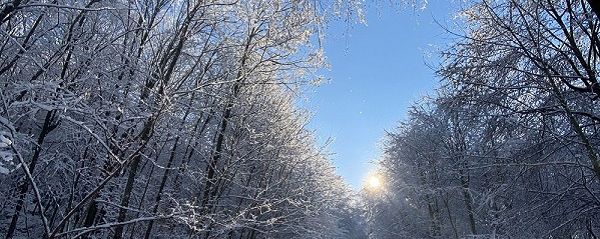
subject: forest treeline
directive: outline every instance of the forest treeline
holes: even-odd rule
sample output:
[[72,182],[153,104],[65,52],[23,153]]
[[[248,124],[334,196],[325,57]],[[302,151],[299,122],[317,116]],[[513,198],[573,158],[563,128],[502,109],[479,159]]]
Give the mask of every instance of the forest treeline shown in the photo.
[[600,49],[598,7],[598,1],[570,0],[513,0],[489,1],[471,1],[457,14],[462,29],[452,33],[456,40],[444,53],[438,73],[441,83],[435,95],[413,106],[405,120],[385,137],[385,153],[380,162],[381,171],[388,182],[386,192],[364,192],[368,218],[373,238],[600,238],[600,110],[599,106],[600,88],[598,77]]
[[10,238],[351,238],[351,230],[350,193],[321,148],[316,146],[311,132],[306,129],[307,113],[294,107],[296,96],[303,86],[316,79],[315,70],[323,66],[321,46],[315,44],[327,15],[332,14],[351,18],[357,9],[343,1],[332,1],[328,7],[314,1],[260,0],[206,0],[190,1],[168,0],[129,1],[113,0],[55,0],[51,1],[7,0],[0,3],[0,236]]

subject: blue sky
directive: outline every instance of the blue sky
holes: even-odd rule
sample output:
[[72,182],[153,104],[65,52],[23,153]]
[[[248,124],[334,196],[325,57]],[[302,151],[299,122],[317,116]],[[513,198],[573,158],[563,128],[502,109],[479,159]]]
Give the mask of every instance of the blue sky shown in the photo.
[[328,149],[340,175],[355,189],[359,189],[366,174],[375,168],[372,162],[379,158],[384,130],[391,130],[404,118],[410,104],[433,92],[438,82],[434,75],[434,71],[426,64],[435,64],[439,58],[436,52],[448,42],[450,38],[435,20],[444,25],[451,25],[450,1],[431,1],[424,10],[418,10],[408,7],[393,7],[383,3],[379,5],[370,4],[366,10],[367,25],[354,25],[349,28],[345,22],[332,22],[327,29],[324,45],[326,57],[331,68],[320,73],[329,81],[306,93],[304,102],[300,104],[314,113],[309,127],[315,131],[319,143],[323,144],[330,137],[333,141]]

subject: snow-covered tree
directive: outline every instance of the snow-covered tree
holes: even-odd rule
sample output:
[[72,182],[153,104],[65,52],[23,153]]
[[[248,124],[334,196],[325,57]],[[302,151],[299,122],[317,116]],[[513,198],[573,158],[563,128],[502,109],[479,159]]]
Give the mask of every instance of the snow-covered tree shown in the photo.
[[[315,79],[315,70],[324,64],[320,46],[313,44],[331,9],[325,9],[315,1],[260,0],[226,1],[215,0],[203,1],[156,0],[150,1],[14,1],[0,3],[0,41],[0,170],[0,234],[7,238],[29,237],[142,238],[160,237],[205,238],[345,238],[341,214],[346,208],[350,193],[335,172],[325,153],[314,144],[312,134],[305,128],[307,115],[294,107],[294,98],[301,87]],[[332,2],[346,16],[357,17],[358,2]]]

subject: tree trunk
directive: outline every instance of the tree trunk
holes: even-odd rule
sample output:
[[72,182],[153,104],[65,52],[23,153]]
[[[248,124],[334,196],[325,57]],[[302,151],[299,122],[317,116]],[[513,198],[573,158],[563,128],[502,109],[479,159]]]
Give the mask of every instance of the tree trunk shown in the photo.
[[452,227],[455,238],[455,239],[459,239],[458,231],[456,227],[455,223],[453,219],[452,214],[449,207],[448,201],[448,197],[446,194],[443,200],[444,204],[446,208],[449,219],[450,222]]
[[460,179],[463,197],[468,216],[470,229],[471,234],[475,235],[477,234],[476,225],[475,221],[473,208],[472,203],[473,202],[469,187],[469,180],[468,176],[464,172],[462,168],[461,170],[459,170],[460,175]]
[[[43,126],[37,141],[36,150],[35,148],[34,154],[31,161],[28,166],[30,172],[33,173],[36,166],[42,150],[42,145],[47,135],[59,125],[55,122],[55,118],[56,110],[52,110],[47,112],[45,118]],[[25,198],[29,188],[29,181],[25,179],[21,184],[18,189],[19,193],[19,197],[16,204],[14,213],[7,231],[5,238],[8,239],[12,238],[18,222],[19,216],[24,204]],[[23,164],[22,167],[26,167]]]
[[[175,157],[177,150],[178,143],[181,137],[177,136],[174,142],[173,148],[172,149],[165,169],[164,170],[159,188],[155,198],[154,205],[151,213],[154,215],[158,212],[159,205],[162,197],[162,193],[165,187],[167,179],[168,179],[170,168]],[[150,238],[151,233],[155,220],[151,220],[146,230],[144,238],[146,239]],[[185,118],[184,118],[184,122],[187,117],[187,113]]]
[[[127,213],[127,209],[131,195],[137,171],[141,158],[142,150],[145,146],[150,138],[152,130],[154,123],[154,116],[146,122],[142,131],[141,137],[141,141],[140,150],[137,151],[135,156],[132,159],[131,165],[123,195],[121,201],[117,219],[117,222],[124,222]],[[123,229],[124,225],[119,225],[115,227],[115,232],[113,238],[118,239],[122,238]]]

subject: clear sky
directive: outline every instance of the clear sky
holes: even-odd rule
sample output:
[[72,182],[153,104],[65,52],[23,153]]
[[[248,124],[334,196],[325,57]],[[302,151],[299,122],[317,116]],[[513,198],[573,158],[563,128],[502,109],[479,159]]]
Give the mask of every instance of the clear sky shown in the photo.
[[327,30],[324,46],[330,69],[321,72],[329,81],[305,94],[306,99],[301,105],[314,113],[309,127],[316,132],[318,140],[321,144],[330,138],[334,141],[328,148],[340,175],[355,189],[359,189],[366,174],[375,168],[372,162],[379,158],[384,130],[391,130],[404,118],[410,104],[433,92],[438,82],[434,75],[434,71],[428,64],[435,64],[439,58],[437,53],[451,38],[440,25],[452,25],[452,11],[448,1],[431,1],[423,11],[409,7],[393,7],[387,4],[371,5],[366,8],[367,25],[348,26],[345,22],[332,22]]

